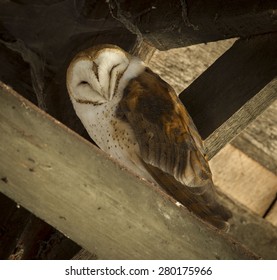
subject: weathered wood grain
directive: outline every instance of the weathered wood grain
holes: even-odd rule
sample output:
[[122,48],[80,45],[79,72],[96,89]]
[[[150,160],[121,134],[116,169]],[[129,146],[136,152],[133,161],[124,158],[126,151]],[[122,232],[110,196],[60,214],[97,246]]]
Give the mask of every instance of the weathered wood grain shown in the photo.
[[227,235],[220,233],[196,218],[173,200],[154,186],[140,180],[125,170],[94,146],[38,109],[33,105],[6,87],[2,85],[0,97],[0,128],[1,132],[0,145],[1,160],[0,165],[0,191],[12,199],[52,225],[101,259],[244,259],[255,258],[255,256],[237,243],[229,239]]
[[239,110],[235,112],[231,115],[229,119],[224,122],[211,134],[205,139],[204,143],[208,159],[210,159],[215,155],[228,143],[232,140],[238,135],[252,122],[269,106],[276,100],[277,96],[276,92],[277,88],[277,79],[275,79],[268,84],[258,93],[243,105]]
[[[272,173],[237,149],[230,145],[226,145],[210,162],[211,169],[213,173],[214,183],[219,187],[221,192],[224,192],[220,196],[225,204],[232,211],[233,215],[229,234],[234,237],[239,236],[242,243],[247,244],[253,250],[255,246],[259,243],[259,253],[266,256],[270,259],[276,259],[277,245],[277,230],[276,225],[277,211],[277,207],[273,207],[268,214],[268,208],[275,199],[277,188],[277,179],[276,175]],[[261,234],[261,227],[263,230],[263,236],[264,240],[261,243],[257,234],[259,231]],[[274,227],[268,225],[264,218],[271,223]],[[227,195],[233,199],[228,199]],[[270,248],[271,252],[267,249]]]
[[[276,226],[277,224],[277,208],[276,204],[270,213],[269,212],[268,219],[269,223],[259,216],[255,214],[242,204],[238,201],[234,201],[227,197],[224,193],[220,191],[220,198],[223,203],[232,211],[233,216],[230,222],[231,225],[228,234],[234,238],[239,239],[242,244],[247,244],[247,246],[261,256],[266,259],[277,259],[277,232],[276,227],[272,226],[272,224]],[[95,259],[95,255],[83,249],[72,259],[77,259],[88,260]]]
[[173,87],[178,95],[186,88],[211,65],[232,46],[236,39],[229,39],[216,42],[211,42],[206,44],[202,44],[196,45],[180,48],[163,51],[156,50],[154,54],[149,63],[149,67]]
[[251,124],[236,138],[230,143],[239,149],[240,149],[250,157],[252,158],[268,169],[272,172],[277,175],[277,100],[272,105],[265,110],[263,114],[262,114]]
[[276,55],[277,33],[253,37],[249,39],[239,40],[197,79],[179,95],[193,119],[201,135],[205,140],[205,144],[208,158],[212,158],[219,150],[236,136],[277,98],[277,64]]
[[230,236],[240,240],[241,243],[247,245],[252,250],[257,253],[261,256],[266,259],[270,259],[277,260],[277,229],[273,225],[257,215],[241,204],[238,201],[232,200],[225,195],[221,191],[220,196],[221,201],[232,211],[233,216],[230,222],[230,229],[229,234]]
[[235,200],[246,206],[251,210],[260,216],[263,217],[272,201],[273,201],[277,192],[277,176],[269,171],[239,150],[230,145],[226,145],[210,162],[210,166],[213,174],[213,179],[216,186],[220,187],[221,191]]

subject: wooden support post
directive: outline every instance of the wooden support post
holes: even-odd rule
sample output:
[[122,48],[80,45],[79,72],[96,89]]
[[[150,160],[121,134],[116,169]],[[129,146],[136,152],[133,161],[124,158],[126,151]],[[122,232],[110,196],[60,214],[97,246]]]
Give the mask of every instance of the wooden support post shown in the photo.
[[111,160],[107,155],[20,96],[3,84],[0,91],[0,129],[1,133],[0,144],[1,159],[0,164],[0,191],[52,225],[101,259],[252,259],[256,256],[242,246],[198,219],[159,189],[141,180],[125,170],[117,163]]
[[277,64],[276,55],[277,33],[275,33],[239,40],[196,80],[180,94],[180,98],[185,105],[193,119],[205,143],[208,159],[212,158],[215,154],[238,134],[277,98]]
[[110,9],[114,17],[124,24],[126,28],[152,43],[155,47],[162,50],[179,47],[236,37],[248,37],[253,35],[269,33],[277,31],[277,2],[269,0],[262,1],[256,0],[239,0],[235,1],[229,0],[184,0],[162,1],[151,1],[147,0],[137,1],[131,5],[125,0],[109,0]]

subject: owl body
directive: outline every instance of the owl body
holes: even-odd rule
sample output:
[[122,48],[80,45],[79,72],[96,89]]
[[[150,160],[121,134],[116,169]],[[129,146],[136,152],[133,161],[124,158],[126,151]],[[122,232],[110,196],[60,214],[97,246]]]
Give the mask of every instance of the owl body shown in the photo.
[[[111,76],[111,71],[115,72],[108,82],[104,76],[101,80],[101,73],[92,77],[91,69],[93,69],[93,64],[91,61],[87,62],[82,55],[78,57],[78,65],[68,76],[72,77],[72,82],[76,85],[77,91],[82,91],[82,101],[78,98],[74,98],[74,95],[70,95],[72,103],[77,114],[90,136],[99,147],[99,148],[107,153],[111,156],[119,161],[125,166],[139,176],[153,182],[153,178],[142,168],[141,161],[139,157],[139,145],[135,138],[134,131],[128,122],[124,121],[124,117],[121,112],[119,104],[122,98],[124,89],[128,83],[130,79],[140,74],[145,68],[144,63],[135,58],[131,62],[123,63],[118,67],[120,70],[118,77],[113,63],[118,64],[116,59],[111,60],[109,53],[104,61],[104,65],[101,65],[101,69],[95,66],[94,71],[101,71]],[[83,82],[91,79],[93,83],[98,75],[99,79],[96,83],[96,89],[103,94],[100,96],[96,95],[95,100],[91,101],[89,94],[91,86]],[[101,59],[97,58],[94,63],[101,63]],[[117,90],[117,94],[114,94],[114,90]],[[110,87],[105,86],[110,83]],[[93,105],[93,111],[91,107]]]
[[141,61],[115,46],[109,45],[103,45],[79,53],[72,61],[67,72],[67,87],[72,103],[77,114],[90,136],[101,149],[117,160],[128,169],[139,176],[158,185],[165,191],[185,206],[197,216],[216,227],[223,229],[227,228],[226,220],[230,217],[230,213],[217,202],[213,186],[210,169],[203,153],[202,141],[188,113],[172,88],[157,75],[144,65]]

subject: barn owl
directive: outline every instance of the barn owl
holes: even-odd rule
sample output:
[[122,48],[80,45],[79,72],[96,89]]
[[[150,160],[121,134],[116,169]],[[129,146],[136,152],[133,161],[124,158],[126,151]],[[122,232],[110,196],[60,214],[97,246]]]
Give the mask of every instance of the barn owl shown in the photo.
[[124,166],[139,176],[157,185],[192,212],[203,220],[220,229],[226,230],[229,226],[227,221],[230,217],[230,212],[217,202],[209,166],[204,156],[202,140],[188,113],[172,88],[156,74],[149,69],[142,61],[114,45],[100,45],[81,52],[71,62],[67,71],[67,89],[74,108],[77,114],[90,136],[99,147],[116,159]]

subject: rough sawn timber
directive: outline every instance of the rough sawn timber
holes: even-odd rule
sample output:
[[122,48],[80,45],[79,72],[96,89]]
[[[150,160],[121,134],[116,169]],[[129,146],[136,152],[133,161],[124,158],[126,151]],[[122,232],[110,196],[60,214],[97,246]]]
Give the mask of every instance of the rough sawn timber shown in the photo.
[[30,211],[55,227],[76,242],[93,253],[100,259],[252,259],[257,257],[238,243],[232,240],[225,234],[218,232],[195,217],[184,208],[154,186],[141,180],[125,170],[101,151],[4,85],[2,85],[0,96],[0,128],[1,132],[0,145],[1,156],[0,167],[0,191]]

